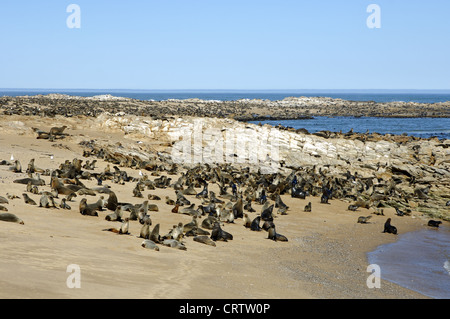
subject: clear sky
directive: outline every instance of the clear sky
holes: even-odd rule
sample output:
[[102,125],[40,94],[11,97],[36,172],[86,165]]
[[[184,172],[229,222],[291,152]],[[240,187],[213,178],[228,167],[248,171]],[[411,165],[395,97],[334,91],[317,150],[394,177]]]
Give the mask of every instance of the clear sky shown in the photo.
[[[102,0],[0,0],[0,88],[75,88],[98,89],[450,89],[450,0],[444,0],[304,0]],[[377,4],[381,9],[381,28],[370,29],[365,22],[370,14],[366,10],[370,4]],[[69,29],[65,21],[72,14],[65,11],[70,4],[78,4],[81,10],[81,28]]]

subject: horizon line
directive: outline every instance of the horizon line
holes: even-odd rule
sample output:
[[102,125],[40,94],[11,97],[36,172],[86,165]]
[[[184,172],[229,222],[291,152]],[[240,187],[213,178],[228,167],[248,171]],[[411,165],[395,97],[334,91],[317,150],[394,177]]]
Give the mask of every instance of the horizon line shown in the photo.
[[434,91],[449,92],[450,94],[450,89],[256,89],[258,88],[250,89],[141,89],[107,88],[0,88],[0,90],[31,90],[35,91],[39,90],[43,90],[48,91],[53,90],[84,91],[142,91],[146,92],[157,91],[213,91],[217,92],[224,91],[234,91],[232,92],[243,91],[249,92],[256,91],[324,91],[328,92],[333,91],[400,91],[404,92],[425,91]]

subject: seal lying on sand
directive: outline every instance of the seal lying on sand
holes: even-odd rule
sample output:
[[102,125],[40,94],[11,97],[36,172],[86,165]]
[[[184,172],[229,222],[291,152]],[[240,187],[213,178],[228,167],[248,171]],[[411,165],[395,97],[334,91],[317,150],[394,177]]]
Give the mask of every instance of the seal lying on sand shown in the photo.
[[153,250],[158,251],[159,251],[159,247],[156,244],[156,243],[151,240],[147,239],[145,239],[141,244],[142,247]]
[[22,224],[23,226],[24,222],[20,218],[13,214],[9,213],[0,213],[0,221],[10,222]]
[[209,245],[215,247],[216,247],[216,245],[214,241],[209,237],[205,235],[200,235],[202,236],[195,236],[193,239],[194,241]]

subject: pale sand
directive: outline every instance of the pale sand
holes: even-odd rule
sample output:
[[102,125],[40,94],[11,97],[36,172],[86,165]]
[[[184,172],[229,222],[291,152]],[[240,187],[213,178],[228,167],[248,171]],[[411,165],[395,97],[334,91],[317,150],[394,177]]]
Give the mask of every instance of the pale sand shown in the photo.
[[[368,277],[366,253],[385,243],[394,242],[398,236],[381,233],[386,219],[391,216],[400,234],[425,227],[426,219],[419,213],[413,213],[413,217],[395,217],[393,209],[385,209],[385,216],[373,216],[370,224],[356,224],[358,216],[368,216],[372,212],[363,208],[356,212],[347,211],[348,204],[334,199],[330,205],[320,204],[318,197],[310,197],[304,200],[282,196],[283,201],[290,207],[288,214],[275,219],[278,232],[288,237],[289,242],[275,242],[267,239],[267,232],[253,232],[243,227],[242,219],[235,220],[235,224],[225,224],[223,229],[233,234],[234,240],[227,242],[217,242],[217,248],[194,242],[191,237],[186,238],[187,251],[182,251],[160,245],[160,252],[142,248],[139,233],[141,226],[137,220],[130,223],[130,235],[119,235],[101,230],[110,227],[120,227],[120,223],[107,222],[104,218],[109,211],[99,212],[99,217],[82,216],[77,209],[82,195],[69,202],[73,210],[47,209],[25,205],[21,195],[26,189],[26,185],[14,184],[13,180],[27,175],[11,173],[6,166],[0,166],[0,195],[15,194],[21,197],[4,206],[24,220],[25,225],[0,222],[0,298],[181,298],[185,299],[254,298],[282,299],[315,298],[427,298],[420,294],[383,280],[380,288],[368,289],[366,283]],[[38,140],[32,135],[19,136],[9,129],[0,134],[0,159],[10,160],[11,153],[21,161],[24,171],[31,157],[36,159],[36,166],[43,168],[56,168],[67,159],[82,158],[82,148],[67,139],[53,143],[46,140]],[[154,224],[161,223],[161,234],[165,234],[175,223],[192,221],[190,216],[170,213],[172,208],[162,201],[149,201],[159,206],[159,212],[150,212]],[[123,202],[142,203],[149,193],[175,198],[173,189],[145,190],[143,199],[131,197],[135,183],[128,183],[124,186],[107,182]],[[66,284],[69,274],[66,270],[69,264],[78,264],[81,270],[81,289],[69,289]],[[312,213],[302,212],[308,200],[312,202]],[[102,137],[100,132],[90,132],[85,129],[83,135]],[[100,171],[107,165],[99,159],[96,170]],[[89,204],[98,200],[98,196],[87,196]],[[59,148],[50,145],[62,143],[71,149]],[[253,219],[262,208],[254,203],[257,213],[250,214]],[[137,176],[137,170],[125,169],[130,175]],[[95,181],[82,181],[88,186],[95,186]],[[112,141],[120,136],[102,136]],[[29,195],[38,202],[41,195]],[[188,196],[196,204],[201,203],[193,196]],[[49,186],[45,186],[40,190],[49,190]],[[44,176],[47,185],[50,177]],[[81,134],[72,129],[71,134]],[[209,190],[219,191],[212,186]],[[52,161],[49,154],[55,155]]]

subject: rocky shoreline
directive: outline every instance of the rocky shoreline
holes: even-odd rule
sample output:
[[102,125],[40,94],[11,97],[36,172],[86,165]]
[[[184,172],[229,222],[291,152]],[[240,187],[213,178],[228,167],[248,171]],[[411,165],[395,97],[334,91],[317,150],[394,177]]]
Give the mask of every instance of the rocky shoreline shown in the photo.
[[229,118],[241,121],[304,119],[320,116],[386,117],[450,117],[450,102],[429,104],[425,103],[405,102],[397,102],[379,103],[371,101],[352,101],[322,97],[289,97],[279,101],[245,99],[232,101],[223,101],[192,99],[180,100],[150,101],[104,95],[92,97],[81,97],[58,94],[14,97],[0,97],[0,114],[11,115],[40,115],[50,117],[58,115],[69,117],[79,115],[94,117],[104,112],[108,112],[112,114],[122,112],[126,114],[164,118],[168,116],[187,116]]

